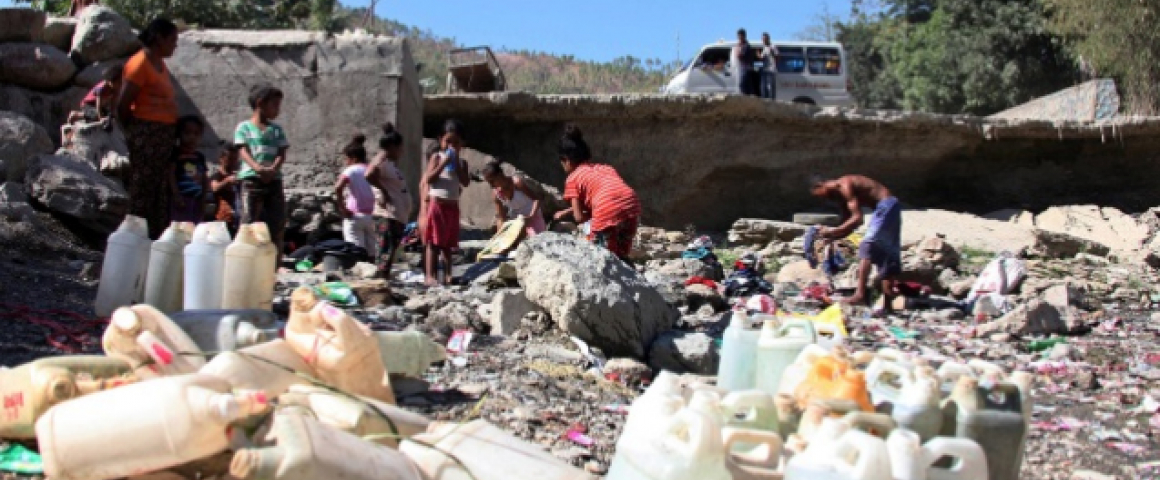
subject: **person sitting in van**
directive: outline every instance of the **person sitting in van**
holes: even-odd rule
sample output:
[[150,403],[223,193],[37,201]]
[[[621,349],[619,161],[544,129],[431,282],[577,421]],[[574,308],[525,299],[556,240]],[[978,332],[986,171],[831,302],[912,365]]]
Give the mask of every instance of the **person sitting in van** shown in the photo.
[[739,29],[737,33],[738,41],[732,52],[734,68],[740,92],[744,95],[757,96],[759,92],[755,88],[759,82],[754,66],[756,55],[747,38],[747,33],[745,29]]

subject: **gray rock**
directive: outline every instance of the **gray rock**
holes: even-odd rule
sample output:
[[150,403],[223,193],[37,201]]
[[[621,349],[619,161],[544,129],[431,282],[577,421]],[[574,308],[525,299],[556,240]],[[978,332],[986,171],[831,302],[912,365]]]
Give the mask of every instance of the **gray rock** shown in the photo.
[[1078,330],[1082,325],[1066,322],[1058,308],[1038,299],[1034,299],[1029,302],[1019,306],[997,320],[978,326],[979,334],[984,335],[997,332],[1004,332],[1019,335],[1044,335],[1073,333]]
[[89,65],[81,70],[73,80],[74,85],[85,88],[90,89],[106,79],[106,71],[115,66],[123,67],[129,58],[120,58],[99,62]]
[[29,196],[46,208],[79,220],[88,227],[98,232],[107,233],[113,231],[121,221],[128,208],[128,195],[117,183],[103,176],[87,161],[68,155],[56,155],[44,154],[33,158],[29,163],[25,181]]
[[655,370],[666,370],[678,373],[693,373],[703,375],[713,375],[717,372],[719,361],[719,352],[712,337],[703,333],[694,333],[672,331],[659,335],[650,350],[649,363]]
[[661,273],[657,270],[649,270],[644,273],[644,277],[647,282],[660,293],[663,299],[671,305],[677,306],[681,306],[685,305],[686,299],[684,292],[684,281],[678,277]]
[[12,112],[0,111],[0,179],[7,179],[17,182],[23,181],[26,170],[27,161],[37,155],[53,152],[53,143],[45,130],[28,118]]
[[1110,249],[1105,245],[1065,233],[1038,229],[1033,230],[1036,240],[1034,250],[1038,255],[1047,258],[1060,258],[1067,259],[1072,258],[1081,253],[1102,257],[1110,254]]
[[451,302],[427,316],[426,326],[433,330],[438,335],[436,343],[445,343],[454,331],[468,329],[478,333],[486,333],[488,329],[485,323],[476,310],[461,302]]
[[37,42],[42,41],[45,27],[46,16],[43,11],[26,8],[0,8],[0,42]]
[[78,69],[66,53],[50,45],[34,43],[0,43],[0,83],[8,83],[36,90],[55,90],[68,84]]
[[85,8],[80,14],[73,39],[71,51],[78,53],[85,64],[91,64],[96,62],[129,56],[142,47],[129,22],[116,12],[108,7],[97,5]]
[[699,260],[695,259],[686,259],[683,258],[665,262],[659,269],[659,273],[670,276],[680,278],[682,282],[687,279],[694,276],[701,276],[716,281],[722,280],[717,272],[711,267]]
[[0,204],[6,205],[21,204],[25,204],[29,201],[23,184],[18,182],[5,182],[0,185]]
[[76,157],[84,159],[104,173],[114,175],[122,171],[129,165],[129,154],[127,142],[119,126],[115,122],[108,131],[100,122],[89,123],[79,122],[64,128],[73,133],[73,140],[70,146],[65,150]]
[[695,284],[685,287],[685,291],[687,299],[687,303],[690,311],[696,311],[704,307],[709,307],[710,314],[726,310],[728,308],[728,304],[722,295],[716,290],[704,285],[698,284]]
[[71,50],[72,40],[78,23],[77,19],[70,17],[49,17],[44,24],[42,41],[63,51],[67,51]]
[[[68,114],[75,109],[87,92],[87,90],[79,87],[71,86],[63,90],[49,93],[11,84],[0,83],[0,111],[6,111],[12,114],[22,115],[44,129],[49,139],[53,149],[60,148],[60,137],[58,133],[67,120]],[[4,174],[0,167],[0,177]]]
[[522,290],[517,289],[501,290],[495,294],[491,304],[491,315],[489,319],[492,335],[511,335],[522,326],[524,318],[530,313],[543,311],[539,306],[529,301]]
[[560,328],[613,356],[643,357],[647,348],[658,334],[671,329],[677,313],[641,275],[606,250],[576,237],[546,232],[524,242],[515,253],[514,264],[528,299],[546,310]]
[[739,219],[733,224],[728,236],[729,244],[765,247],[769,242],[777,241],[786,242],[793,241],[803,236],[807,230],[807,226],[789,222],[757,219]]

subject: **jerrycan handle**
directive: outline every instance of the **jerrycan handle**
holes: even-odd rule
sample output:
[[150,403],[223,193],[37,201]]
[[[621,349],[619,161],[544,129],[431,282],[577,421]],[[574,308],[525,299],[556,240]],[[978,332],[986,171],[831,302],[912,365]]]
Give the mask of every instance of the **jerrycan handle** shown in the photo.
[[890,416],[883,414],[858,411],[853,411],[844,415],[843,420],[853,428],[869,433],[881,438],[887,437],[893,430],[897,428],[897,424]]
[[[913,383],[915,379],[912,371],[892,361],[882,361],[880,364],[880,373],[874,380],[872,387],[885,386],[898,389],[910,383]],[[888,375],[882,374],[889,374],[897,377],[898,381],[897,388],[893,382],[888,381]]]
[[[936,437],[923,445],[923,466],[929,480],[947,480],[978,479],[987,477],[987,466],[985,454],[980,445],[973,440],[965,438],[947,437]],[[941,468],[933,464],[942,457],[951,457],[954,461],[949,468]]]
[[777,331],[777,337],[788,337],[790,332],[800,332],[802,337],[807,338],[810,343],[817,343],[817,331],[812,321],[807,319],[791,318],[785,321]]
[[980,386],[980,389],[984,395],[984,409],[1008,410],[1022,412],[1022,392],[1020,388],[1014,384],[1005,382],[994,385],[988,389]]
[[[724,441],[724,449],[732,461],[741,465],[773,470],[778,469],[784,442],[777,433],[758,430],[727,427],[722,430]],[[738,443],[754,444],[760,446],[747,452],[733,453],[733,446]]]
[[[697,411],[682,409],[670,420],[665,429],[663,444],[671,451],[678,452],[686,458],[694,458],[708,455],[719,454],[722,448],[720,430],[707,428],[711,420],[706,414]],[[688,433],[685,441],[676,435],[683,427]]]
[[[844,474],[842,478],[860,479],[879,478],[873,471],[876,462],[888,461],[888,454],[886,450],[884,441],[860,430],[852,430],[845,432],[834,444],[831,458],[834,460],[832,464],[835,469]],[[855,462],[851,463],[849,459],[853,457],[853,453],[857,453]],[[877,473],[890,472],[887,465],[886,470]],[[871,451],[879,447],[877,452]]]

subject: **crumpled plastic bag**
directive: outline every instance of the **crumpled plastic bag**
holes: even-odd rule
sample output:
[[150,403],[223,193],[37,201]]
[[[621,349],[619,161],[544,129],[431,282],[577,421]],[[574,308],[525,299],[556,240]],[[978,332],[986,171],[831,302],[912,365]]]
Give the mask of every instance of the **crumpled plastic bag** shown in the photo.
[[359,302],[350,285],[343,282],[330,282],[316,285],[314,289],[315,294],[322,299],[337,305],[349,307],[358,306]]

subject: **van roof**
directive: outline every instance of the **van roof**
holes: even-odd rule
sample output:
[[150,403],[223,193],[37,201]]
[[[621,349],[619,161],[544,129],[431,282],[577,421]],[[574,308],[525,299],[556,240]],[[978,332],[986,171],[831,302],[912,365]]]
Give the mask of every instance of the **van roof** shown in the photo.
[[[817,46],[842,48],[842,44],[835,42],[825,42],[795,41],[771,40],[771,43],[775,45],[792,46]],[[736,43],[735,41],[719,40],[717,42],[703,46],[702,49],[712,47],[717,47],[727,45],[732,45]],[[751,42],[752,45],[763,45],[759,40],[755,42]]]

